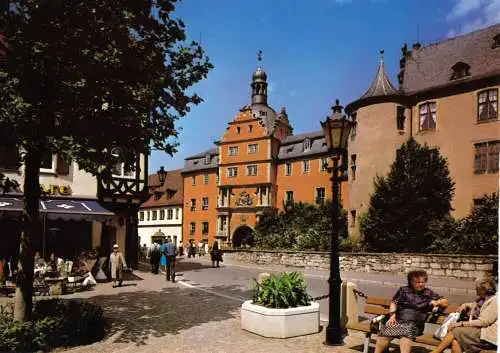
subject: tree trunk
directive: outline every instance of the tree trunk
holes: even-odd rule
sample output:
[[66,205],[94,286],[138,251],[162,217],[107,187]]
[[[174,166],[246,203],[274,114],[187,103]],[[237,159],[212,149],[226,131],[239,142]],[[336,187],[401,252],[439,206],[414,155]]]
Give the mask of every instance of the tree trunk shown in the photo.
[[37,239],[41,234],[39,219],[39,207],[40,191],[39,174],[41,162],[41,157],[38,151],[28,151],[25,156],[24,161],[25,170],[24,183],[24,207],[22,217],[22,229],[19,252],[19,258],[17,266],[18,271],[16,281],[17,288],[16,289],[14,319],[17,321],[27,321],[31,319],[33,302],[34,254],[33,243],[33,239]]

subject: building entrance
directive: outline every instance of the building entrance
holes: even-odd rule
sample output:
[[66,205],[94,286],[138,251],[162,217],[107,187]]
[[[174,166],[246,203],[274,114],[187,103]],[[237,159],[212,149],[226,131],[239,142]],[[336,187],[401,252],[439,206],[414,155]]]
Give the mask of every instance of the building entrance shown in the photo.
[[246,226],[240,226],[240,227],[236,229],[233,235],[232,240],[232,244],[233,248],[238,248],[248,246],[253,246],[254,244],[253,230],[250,227]]

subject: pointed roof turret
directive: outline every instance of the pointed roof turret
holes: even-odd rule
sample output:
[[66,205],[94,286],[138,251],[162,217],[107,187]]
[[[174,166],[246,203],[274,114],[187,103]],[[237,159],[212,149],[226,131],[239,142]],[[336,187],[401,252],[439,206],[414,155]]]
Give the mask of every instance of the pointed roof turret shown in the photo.
[[363,99],[371,97],[381,96],[396,95],[400,93],[396,90],[390,81],[385,71],[384,66],[384,62],[383,58],[384,50],[380,50],[381,56],[380,63],[374,80],[366,92],[359,99]]

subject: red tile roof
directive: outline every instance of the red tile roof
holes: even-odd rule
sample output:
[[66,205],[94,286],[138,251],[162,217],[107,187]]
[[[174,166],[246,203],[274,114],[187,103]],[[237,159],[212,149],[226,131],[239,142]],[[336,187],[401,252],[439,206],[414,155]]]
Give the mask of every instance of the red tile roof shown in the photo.
[[151,195],[148,200],[141,205],[141,208],[148,208],[168,206],[179,205],[183,205],[183,179],[181,173],[181,169],[177,169],[179,170],[167,171],[166,179],[163,186],[160,185],[157,173],[148,176],[148,181]]

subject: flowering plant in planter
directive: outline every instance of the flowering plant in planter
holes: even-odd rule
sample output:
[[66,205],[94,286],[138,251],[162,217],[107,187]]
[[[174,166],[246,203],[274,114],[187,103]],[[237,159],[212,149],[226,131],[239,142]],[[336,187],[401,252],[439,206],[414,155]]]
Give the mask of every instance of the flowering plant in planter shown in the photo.
[[278,275],[272,274],[259,281],[254,279],[255,283],[253,290],[252,302],[255,304],[270,308],[284,309],[302,306],[307,306],[311,304],[312,297],[307,294],[306,283],[302,274],[298,272],[292,272],[290,273],[282,273]]

